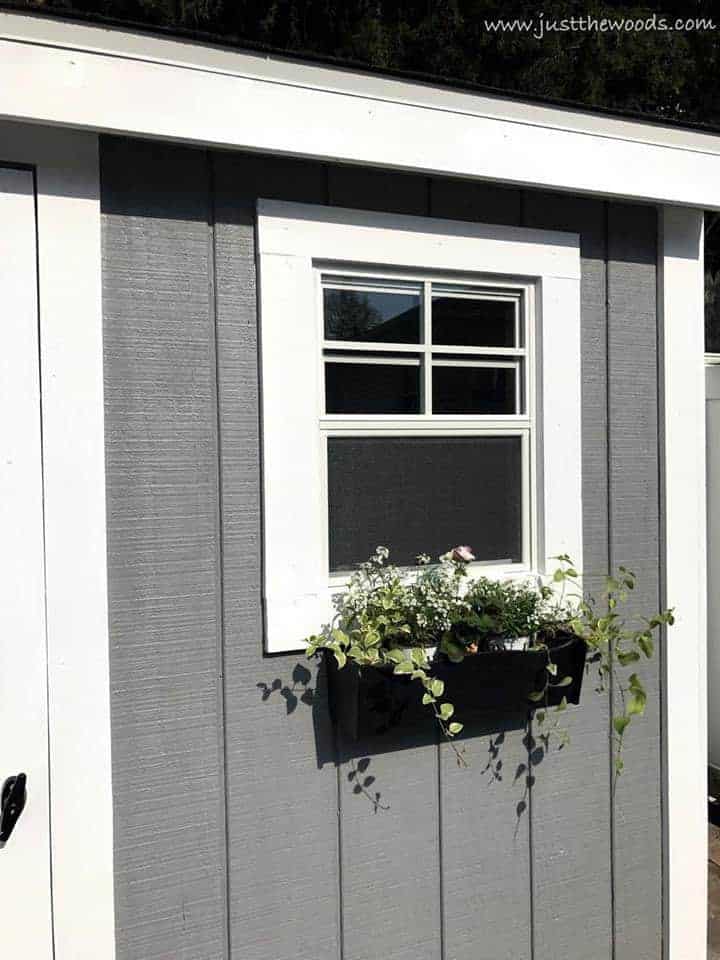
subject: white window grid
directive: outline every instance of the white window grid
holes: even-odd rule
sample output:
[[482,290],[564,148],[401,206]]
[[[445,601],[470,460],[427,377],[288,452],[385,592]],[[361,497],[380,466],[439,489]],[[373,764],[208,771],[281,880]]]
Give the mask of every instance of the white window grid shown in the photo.
[[[524,575],[534,569],[539,555],[538,532],[538,498],[537,371],[535,282],[479,276],[459,279],[445,274],[418,274],[343,265],[341,271],[316,263],[318,341],[321,346],[318,425],[322,436],[321,490],[322,502],[328,507],[327,440],[332,437],[515,436],[521,439],[522,561],[508,562],[503,560],[477,561],[470,565],[471,576]],[[323,290],[329,288],[365,292],[420,293],[422,318],[422,342],[409,344],[376,342],[329,340],[325,338]],[[359,363],[423,364],[424,375],[421,387],[421,414],[325,414],[325,363]],[[516,368],[516,414],[436,414],[432,412],[431,370],[433,365],[508,367]],[[432,295],[498,299],[515,303],[515,347],[487,347],[432,344]],[[325,508],[323,537],[324,565],[331,589],[346,586],[350,574],[329,571],[329,515]]]

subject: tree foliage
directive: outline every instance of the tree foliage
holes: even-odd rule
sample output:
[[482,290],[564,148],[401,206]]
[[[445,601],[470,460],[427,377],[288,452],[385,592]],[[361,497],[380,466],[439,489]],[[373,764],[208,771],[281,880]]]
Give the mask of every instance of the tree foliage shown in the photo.
[[498,0],[236,0],[25,0],[25,6],[60,13],[74,11],[129,21],[209,32],[229,41],[259,43],[291,52],[320,54],[383,68],[399,69],[501,88],[509,91],[572,100],[594,106],[647,112],[670,118],[720,123],[720,102],[716,95],[719,73],[719,30],[614,32],[552,32],[539,39],[529,33],[488,31],[485,20],[538,17],[541,10],[546,20],[585,16],[646,19],[661,13],[672,23],[676,17],[714,17],[720,25],[720,7],[706,0],[668,0],[660,10],[642,5],[612,2],[589,5],[583,1],[507,4]]

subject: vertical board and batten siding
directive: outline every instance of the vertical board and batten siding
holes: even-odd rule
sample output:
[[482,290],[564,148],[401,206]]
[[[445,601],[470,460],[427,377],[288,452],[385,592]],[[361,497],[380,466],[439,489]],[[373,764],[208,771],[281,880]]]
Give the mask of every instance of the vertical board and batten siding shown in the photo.
[[[546,755],[522,716],[506,717],[493,729],[468,729],[464,741],[472,766],[459,770],[449,747],[397,734],[383,745],[345,743],[329,723],[324,677],[300,655],[263,656],[261,581],[261,471],[254,205],[258,196],[387,211],[574,231],[581,233],[582,294],[584,569],[595,586],[610,562],[625,562],[642,576],[640,601],[656,605],[659,580],[658,443],[654,209],[412,175],[103,138],[102,159],[109,571],[118,960],[286,960],[302,956],[323,960],[659,960],[661,951],[660,739],[657,668],[645,672],[656,698],[647,718],[630,737],[628,774],[611,800],[610,701],[586,689],[582,708],[568,711],[571,747]],[[358,772],[369,781],[369,797],[355,792]]]

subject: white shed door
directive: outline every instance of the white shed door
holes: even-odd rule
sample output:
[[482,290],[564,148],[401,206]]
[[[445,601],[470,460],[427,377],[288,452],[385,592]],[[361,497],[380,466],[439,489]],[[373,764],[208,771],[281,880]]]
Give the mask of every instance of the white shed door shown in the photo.
[[0,784],[19,773],[27,774],[26,805],[11,835],[0,851],[0,949],[3,956],[42,960],[53,957],[51,896],[48,748],[47,657],[45,619],[42,450],[39,357],[35,191],[33,171],[0,165],[0,547]]

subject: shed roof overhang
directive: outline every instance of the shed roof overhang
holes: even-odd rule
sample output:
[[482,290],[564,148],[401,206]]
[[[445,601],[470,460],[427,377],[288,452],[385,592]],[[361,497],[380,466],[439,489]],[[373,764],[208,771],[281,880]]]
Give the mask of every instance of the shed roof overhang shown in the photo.
[[272,55],[51,18],[0,11],[0,118],[336,162],[379,166],[407,172],[474,179],[658,203],[720,210],[720,134],[497,96]]

